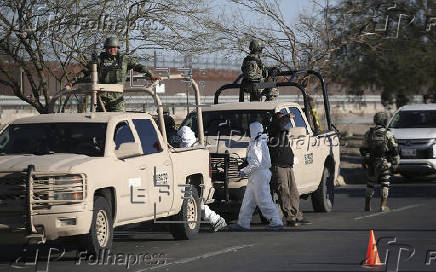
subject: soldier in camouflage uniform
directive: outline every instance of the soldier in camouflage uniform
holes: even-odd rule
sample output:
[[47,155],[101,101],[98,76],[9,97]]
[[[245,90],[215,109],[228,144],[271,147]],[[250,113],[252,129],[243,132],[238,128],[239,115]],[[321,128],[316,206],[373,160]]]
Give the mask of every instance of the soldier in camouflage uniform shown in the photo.
[[265,67],[262,62],[260,57],[264,46],[262,41],[258,39],[253,39],[250,43],[249,48],[250,54],[244,58],[243,63],[241,67],[244,77],[241,85],[241,89],[245,92],[250,94],[250,101],[261,101],[262,96],[266,96],[266,101],[272,101],[276,100],[279,94],[277,88],[259,89],[253,89],[253,84],[263,82],[267,79],[272,76],[275,71],[279,71],[277,67]]
[[381,197],[381,211],[388,211],[387,200],[389,192],[390,182],[390,175],[398,166],[400,157],[399,157],[397,141],[392,133],[386,128],[388,115],[384,112],[379,112],[375,114],[374,119],[375,126],[365,133],[364,140],[360,150],[363,160],[364,167],[367,168],[368,178],[365,200],[365,211],[371,211],[370,201],[374,194],[374,187],[376,183],[380,183],[382,188]]
[[[132,69],[137,72],[143,73],[147,79],[154,80],[159,80],[160,78],[154,75],[146,68],[142,65],[138,63],[132,58],[126,55],[118,53],[118,49],[120,48],[118,39],[115,37],[108,37],[104,44],[105,52],[102,52],[96,60],[93,60],[97,63],[98,79],[100,84],[123,84],[126,78],[127,72],[128,70]],[[105,107],[106,111],[110,112],[117,111],[125,111],[125,102],[122,93],[108,92],[100,92],[100,97]],[[79,81],[90,76],[90,67],[85,67],[77,76],[75,82]],[[97,111],[103,111],[103,110],[98,103]]]

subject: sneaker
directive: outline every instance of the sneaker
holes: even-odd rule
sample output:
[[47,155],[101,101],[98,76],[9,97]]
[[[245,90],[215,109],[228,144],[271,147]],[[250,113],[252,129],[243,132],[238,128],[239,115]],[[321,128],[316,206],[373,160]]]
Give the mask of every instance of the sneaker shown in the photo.
[[283,225],[269,225],[265,227],[266,230],[271,231],[279,231],[283,229]]
[[293,227],[297,227],[301,225],[295,220],[288,220],[287,223],[288,226]]
[[224,219],[224,218],[221,217],[215,224],[211,225],[211,231],[213,232],[217,232],[225,228],[227,225]]
[[302,225],[309,225],[313,223],[309,221],[303,218],[304,219],[298,220],[297,218],[296,222]]
[[249,229],[243,227],[236,223],[234,224],[232,224],[228,225],[229,229],[233,230],[234,231],[249,231]]

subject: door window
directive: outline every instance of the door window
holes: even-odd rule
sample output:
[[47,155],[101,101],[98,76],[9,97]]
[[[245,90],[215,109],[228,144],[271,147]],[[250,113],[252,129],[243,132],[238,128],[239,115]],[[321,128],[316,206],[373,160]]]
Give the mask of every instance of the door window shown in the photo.
[[135,142],[135,140],[133,134],[127,121],[123,121],[123,122],[118,123],[115,129],[114,137],[114,141],[116,146],[115,150],[116,149],[117,151],[122,143]]
[[158,153],[162,151],[157,133],[151,121],[152,120],[142,119],[133,119],[133,123],[141,141],[141,145],[143,150],[143,154],[145,155],[149,154]]
[[306,123],[303,118],[299,109],[295,107],[289,107],[289,109],[290,113],[294,115],[294,120],[296,128],[297,127],[302,127],[306,128],[306,133],[308,132],[307,129]]

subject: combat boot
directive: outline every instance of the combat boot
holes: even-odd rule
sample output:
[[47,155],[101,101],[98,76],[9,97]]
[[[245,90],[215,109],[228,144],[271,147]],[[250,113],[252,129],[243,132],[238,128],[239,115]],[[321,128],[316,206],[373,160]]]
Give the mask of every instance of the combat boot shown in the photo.
[[374,189],[372,184],[368,183],[365,194],[365,211],[371,211],[371,198],[373,197],[374,193]]
[[371,211],[371,198],[370,196],[366,196],[365,199],[365,211]]
[[387,204],[387,197],[383,197],[382,195],[381,201],[381,205],[380,210],[383,212],[390,211],[390,209]]

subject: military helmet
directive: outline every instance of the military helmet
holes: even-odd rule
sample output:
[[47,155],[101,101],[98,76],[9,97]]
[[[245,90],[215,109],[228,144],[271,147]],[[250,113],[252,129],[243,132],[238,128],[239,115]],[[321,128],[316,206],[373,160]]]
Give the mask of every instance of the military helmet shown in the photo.
[[262,41],[258,39],[255,39],[251,40],[249,47],[250,52],[255,52],[259,53],[264,49],[264,45]]
[[376,125],[380,125],[385,126],[387,125],[388,116],[387,115],[385,112],[377,112],[374,116],[374,122]]
[[115,47],[120,48],[119,43],[119,41],[117,37],[107,37],[104,43],[104,48],[108,48]]

